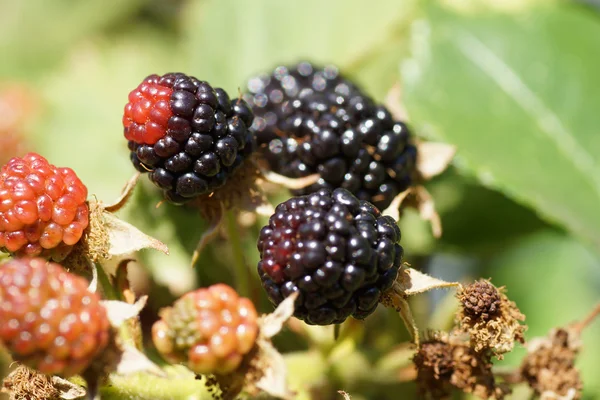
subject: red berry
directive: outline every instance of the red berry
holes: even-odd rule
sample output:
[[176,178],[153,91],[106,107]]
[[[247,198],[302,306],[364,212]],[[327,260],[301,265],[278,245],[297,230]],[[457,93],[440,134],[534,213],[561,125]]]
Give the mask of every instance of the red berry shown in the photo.
[[40,255],[52,257],[65,256],[81,238],[88,225],[87,189],[71,168],[58,168],[51,164],[43,157],[35,153],[29,153],[22,158],[12,158],[0,171],[0,249],[19,255],[36,256]]
[[58,264],[39,258],[22,258],[9,261],[0,266],[0,340],[12,354],[13,358],[43,373],[66,376],[81,373],[106,346],[110,332],[109,320],[97,294],[87,291],[88,284],[85,279],[67,272]]
[[193,371],[200,374],[209,373],[228,374],[238,368],[243,358],[254,346],[258,332],[257,315],[254,305],[248,298],[240,298],[232,288],[223,284],[217,284],[205,289],[199,289],[185,295],[163,313],[163,318],[153,325],[153,338],[155,345],[161,354],[170,361],[177,362],[187,361],[188,367]]

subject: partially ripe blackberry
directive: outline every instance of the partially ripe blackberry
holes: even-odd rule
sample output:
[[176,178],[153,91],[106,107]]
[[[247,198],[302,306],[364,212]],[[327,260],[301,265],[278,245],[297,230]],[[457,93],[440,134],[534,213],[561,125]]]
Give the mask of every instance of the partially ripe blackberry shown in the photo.
[[310,324],[325,325],[342,322],[349,316],[359,319],[365,318],[375,310],[383,292],[390,288],[396,279],[403,255],[403,248],[397,243],[400,239],[400,231],[394,219],[381,214],[371,203],[359,200],[347,190],[337,189],[333,192],[323,189],[313,194],[293,198],[278,205],[268,224],[262,228],[258,242],[261,259],[258,265],[259,276],[271,302],[277,305],[294,292],[299,292],[294,315]]
[[208,194],[225,184],[226,180],[254,150],[254,138],[249,129],[253,121],[253,113],[242,99],[231,99],[223,89],[212,87],[209,83],[181,73],[169,73],[163,76],[151,75],[129,94],[129,101],[125,107],[123,121],[125,138],[129,141],[130,157],[133,164],[140,172],[148,172],[150,180],[163,191],[166,199],[174,203],[182,203],[204,194]]
[[42,256],[59,260],[65,257],[81,238],[89,222],[89,208],[87,202],[87,189],[71,168],[59,168],[51,164],[43,157],[34,153],[29,153],[22,158],[12,158],[0,171],[0,249],[17,255]]
[[182,296],[173,306],[162,311],[162,318],[153,325],[153,340],[157,349],[168,360],[175,362],[185,362],[190,369],[199,374],[215,373],[225,375],[231,373],[239,367],[244,357],[254,347],[258,333],[257,314],[254,306],[249,299],[239,297],[232,288],[224,284],[218,284],[205,288],[199,289]]
[[290,68],[278,67],[272,75],[255,78],[249,81],[250,94],[246,97],[257,117],[253,126],[263,146],[262,151],[274,172],[292,178],[318,174],[321,178],[314,184],[291,193],[298,195],[310,194],[321,189],[344,188],[356,194],[359,199],[368,201],[381,209],[387,208],[395,197],[410,186],[415,176],[417,150],[410,140],[411,134],[404,123],[395,120],[385,107],[376,103],[349,81],[340,77],[335,67],[315,68],[306,62]]
[[0,340],[16,360],[45,374],[67,376],[78,374],[85,370],[98,354],[102,352],[108,342],[110,334],[109,320],[97,294],[88,291],[88,284],[85,279],[67,272],[59,265],[40,258],[23,258],[10,260],[0,266]]

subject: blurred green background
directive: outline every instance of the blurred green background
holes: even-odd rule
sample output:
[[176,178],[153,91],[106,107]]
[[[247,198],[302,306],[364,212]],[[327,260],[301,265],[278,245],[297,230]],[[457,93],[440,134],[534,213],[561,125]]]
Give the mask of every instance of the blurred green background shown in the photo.
[[[442,2],[409,0],[302,0],[0,0],[0,100],[7,89],[20,91],[27,99],[20,121],[0,135],[24,134],[28,148],[39,152],[56,165],[73,167],[94,195],[106,201],[116,198],[132,172],[120,119],[128,94],[147,74],[181,70],[236,94],[254,74],[270,71],[275,65],[303,60],[334,64],[381,102],[394,83],[401,82],[401,101],[408,113],[411,126],[418,136],[458,145],[458,154],[450,170],[428,184],[441,214],[445,234],[435,241],[427,224],[409,211],[401,222],[405,252],[410,263],[442,278],[463,280],[491,277],[496,285],[506,285],[509,295],[527,316],[528,338],[545,334],[551,327],[567,324],[585,315],[600,298],[600,11],[596,3],[522,0],[447,0]],[[303,399],[336,399],[338,388],[348,391],[356,399],[391,399],[416,397],[413,385],[397,383],[396,367],[406,358],[401,349],[386,357],[386,353],[406,337],[396,315],[380,308],[346,347],[319,353],[296,334],[286,331],[276,344],[288,353],[292,381]],[[156,310],[193,286],[233,280],[227,241],[217,241],[204,253],[196,269],[189,268],[190,253],[206,225],[188,210],[167,205],[156,208],[159,199],[150,185],[143,184],[121,216],[169,245],[171,257],[143,251],[139,258],[152,279],[141,279],[141,288],[152,293],[147,319],[154,319]],[[583,373],[586,399],[600,399],[600,322],[584,333],[584,348],[578,363]],[[420,327],[443,328],[449,316],[447,296],[443,291],[415,300]],[[254,274],[258,223],[242,235],[247,263]],[[521,347],[499,365],[517,365],[524,352]],[[528,394],[518,389],[512,399],[528,398]],[[260,311],[272,310],[263,298]]]

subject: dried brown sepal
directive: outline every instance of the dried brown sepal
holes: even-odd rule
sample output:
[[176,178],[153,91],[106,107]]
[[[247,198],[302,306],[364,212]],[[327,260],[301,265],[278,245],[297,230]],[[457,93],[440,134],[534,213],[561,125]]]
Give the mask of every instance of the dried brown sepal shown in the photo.
[[268,181],[285,187],[288,189],[302,189],[315,183],[319,180],[320,177],[319,174],[313,174],[305,177],[297,178],[292,178],[281,175],[271,171],[265,170],[261,171],[263,177]]
[[108,212],[114,213],[122,209],[126,204],[133,194],[133,192],[140,178],[141,174],[140,172],[136,172],[128,181],[124,187],[122,191],[120,196],[111,204],[107,204],[103,205],[104,210]]
[[158,240],[145,234],[132,225],[116,217],[113,212],[120,210],[131,196],[140,175],[136,175],[129,180],[120,197],[111,205],[106,205],[101,201],[93,199],[88,201],[89,211],[89,224],[80,240],[61,264],[71,271],[87,277],[91,277],[90,265],[94,263],[102,263],[114,257],[126,256],[142,249],[151,248],[168,254],[168,247]]
[[469,346],[469,342],[464,342],[457,338],[453,338],[446,334],[438,334],[423,343],[419,348],[413,359],[417,372],[416,382],[422,395],[426,398],[439,399],[448,398],[454,390],[459,390],[465,393],[469,393],[484,399],[502,399],[511,392],[508,387],[496,383],[492,371],[491,354],[487,352],[477,352]]
[[547,337],[535,339],[528,343],[528,354],[524,359],[520,368],[521,379],[527,382],[537,395],[544,399],[580,399],[583,384],[578,370],[575,366],[576,357],[581,347],[579,335],[568,329],[557,328],[551,331]]
[[433,233],[434,237],[439,238],[442,234],[442,230],[441,219],[436,210],[433,198],[423,185],[415,185],[397,195],[386,209],[381,212],[385,215],[388,215],[399,221],[404,209],[409,208],[413,208],[417,210],[422,219],[429,222]]
[[521,380],[527,382],[537,395],[543,400],[572,400],[581,398],[583,384],[578,370],[575,366],[576,358],[582,347],[581,336],[582,331],[600,315],[600,304],[597,304],[591,312],[582,320],[563,328],[552,329],[546,337],[536,338],[530,341],[527,346],[528,353],[522,362],[519,372]]
[[148,296],[141,296],[136,302],[132,304],[125,302],[114,300],[104,300],[100,302],[106,310],[109,321],[114,328],[118,328],[126,321],[132,318],[136,318],[147,303]]
[[456,146],[451,145],[439,142],[432,142],[420,140],[415,140],[418,153],[417,164],[417,170],[420,182],[431,180],[434,177],[444,172],[450,165],[455,155],[457,150]]
[[0,392],[8,394],[10,400],[73,400],[83,398],[86,394],[86,390],[82,387],[72,383],[65,379],[57,377],[44,375],[37,372],[20,364],[10,375],[5,378]]
[[342,390],[339,390],[338,393],[343,396],[344,400],[351,400],[351,396],[346,392]]
[[459,282],[447,282],[430,276],[408,267],[408,264],[404,264],[400,269],[396,280],[391,288],[383,294],[380,301],[384,306],[394,308],[400,315],[408,331],[411,333],[413,341],[418,347],[419,344],[419,333],[407,299],[410,296],[426,292],[435,289],[449,288],[459,286]]
[[501,360],[502,354],[512,351],[516,342],[524,343],[524,333],[528,326],[520,323],[526,319],[514,302],[510,301],[505,294],[505,288],[496,288],[488,281],[478,281],[459,290],[457,295],[461,305],[457,314],[458,330],[469,334],[473,349],[479,352],[489,350]]
[[62,263],[68,270],[84,275],[89,275],[89,267],[91,263],[98,263],[107,260],[111,257],[111,247],[109,227],[104,218],[105,215],[120,210],[130,198],[139,179],[140,173],[136,173],[127,183],[123,189],[121,195],[112,204],[108,205],[96,199],[88,200],[89,214],[89,224],[84,233],[81,239],[75,246],[69,255]]
[[102,216],[104,223],[108,230],[109,240],[109,253],[110,257],[126,256],[142,249],[154,249],[169,255],[168,247],[160,241],[150,236],[145,234],[131,224],[121,220],[112,214],[104,212]]

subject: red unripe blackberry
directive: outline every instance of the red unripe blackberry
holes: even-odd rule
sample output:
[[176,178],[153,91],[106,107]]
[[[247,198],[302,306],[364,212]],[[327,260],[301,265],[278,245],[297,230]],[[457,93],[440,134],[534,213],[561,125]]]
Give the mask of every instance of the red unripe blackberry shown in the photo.
[[0,249],[17,255],[42,256],[57,259],[64,258],[81,238],[88,225],[89,208],[87,202],[87,189],[71,168],[59,168],[51,164],[43,157],[34,153],[29,153],[22,158],[12,158],[0,171]]
[[404,122],[394,121],[389,111],[383,105],[378,105],[351,82],[341,77],[335,67],[317,68],[308,63],[301,63],[293,67],[277,67],[270,76],[261,76],[250,80],[248,86],[250,93],[245,97],[256,115],[253,127],[257,132],[258,142],[263,145],[261,150],[273,171],[291,178],[296,178],[316,174],[321,176],[315,184],[291,192],[296,195],[310,194],[323,188],[332,190],[338,187],[344,188],[355,194],[359,199],[368,201],[381,209],[387,208],[397,194],[407,189],[412,183],[416,168],[416,148],[410,141],[411,134]]
[[383,292],[390,288],[395,280],[402,261],[403,248],[397,243],[400,239],[400,231],[394,219],[380,214],[379,210],[368,202],[359,200],[345,189],[337,189],[333,192],[322,189],[312,194],[293,198],[278,205],[268,224],[262,228],[258,242],[258,247],[261,257],[258,267],[259,276],[271,302],[277,305],[294,292],[299,292],[294,315],[310,324],[325,325],[342,322],[349,316],[359,319],[365,318],[375,310]]
[[39,258],[21,258],[8,261],[0,266],[0,340],[10,352],[14,359],[45,374],[54,375],[69,376],[81,373],[106,346],[110,335],[110,325],[104,308],[100,303],[99,295],[88,291],[88,282],[83,278],[69,273],[58,264]]
[[255,149],[254,136],[249,130],[253,120],[253,113],[242,99],[231,100],[223,89],[213,87],[208,83],[181,73],[170,73],[162,76],[151,75],[129,94],[129,101],[125,107],[123,121],[125,138],[129,141],[130,157],[135,168],[142,172],[148,172],[150,180],[163,191],[166,199],[174,203],[182,203],[204,194],[208,194],[225,184],[226,180]]
[[185,295],[174,303],[173,307],[165,309],[161,314],[162,318],[153,325],[153,339],[156,347],[165,358],[172,362],[185,362],[191,370],[199,374],[215,373],[225,375],[231,373],[239,367],[244,357],[254,346],[258,334],[257,313],[250,299],[239,297],[232,288],[224,284],[217,284],[206,288],[198,289]]

